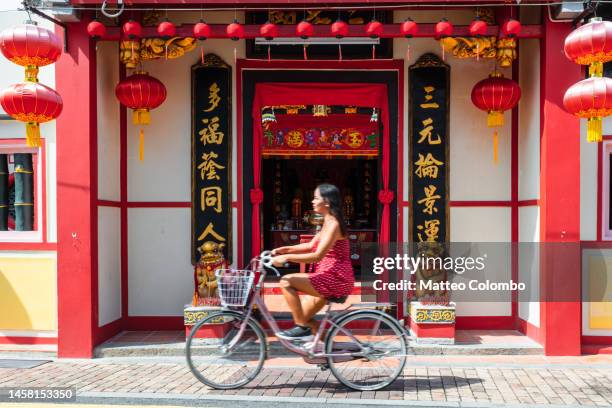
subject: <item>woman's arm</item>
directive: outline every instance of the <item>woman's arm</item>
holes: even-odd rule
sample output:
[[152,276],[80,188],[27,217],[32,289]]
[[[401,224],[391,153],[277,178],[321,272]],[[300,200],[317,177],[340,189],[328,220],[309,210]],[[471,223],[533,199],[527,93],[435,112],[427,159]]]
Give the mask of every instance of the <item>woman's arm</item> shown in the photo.
[[272,251],[273,255],[296,254],[304,253],[307,252],[311,252],[314,246],[314,242],[316,237],[316,235],[308,242],[294,245],[290,246],[285,246],[277,248]]
[[314,252],[297,254],[287,254],[278,256],[274,259],[274,263],[283,264],[287,262],[304,263],[312,263],[320,261],[324,257],[334,244],[339,234],[339,226],[338,222],[334,220],[325,228],[320,231],[319,240],[316,251]]

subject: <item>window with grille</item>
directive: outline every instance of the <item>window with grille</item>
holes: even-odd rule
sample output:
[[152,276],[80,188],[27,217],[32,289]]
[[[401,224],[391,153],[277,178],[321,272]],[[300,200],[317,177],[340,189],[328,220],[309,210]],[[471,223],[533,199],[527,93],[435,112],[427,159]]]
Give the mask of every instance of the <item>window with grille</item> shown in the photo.
[[11,154],[0,154],[0,231],[35,231],[34,215],[35,211],[34,194],[34,172],[33,155],[30,153],[15,153]]

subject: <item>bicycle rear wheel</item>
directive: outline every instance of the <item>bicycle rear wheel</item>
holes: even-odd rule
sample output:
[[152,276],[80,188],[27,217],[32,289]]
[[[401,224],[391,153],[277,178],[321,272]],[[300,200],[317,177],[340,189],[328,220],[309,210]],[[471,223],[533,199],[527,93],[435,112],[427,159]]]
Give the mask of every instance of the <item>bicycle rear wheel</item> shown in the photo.
[[[245,385],[256,377],[260,371],[266,358],[267,349],[265,335],[260,325],[251,318],[246,322],[244,314],[228,310],[224,310],[206,317],[194,325],[186,341],[186,356],[189,367],[193,374],[203,383],[213,388],[220,389],[232,389]],[[204,337],[198,337],[197,332],[202,329]]]
[[[406,363],[407,345],[403,330],[395,320],[384,314],[373,311],[364,310],[351,313],[340,319],[330,331],[326,339],[326,353],[345,354],[328,357],[328,364],[334,376],[343,384],[353,389],[360,390],[379,390],[389,385],[400,376]],[[354,352],[354,356],[349,355]]]

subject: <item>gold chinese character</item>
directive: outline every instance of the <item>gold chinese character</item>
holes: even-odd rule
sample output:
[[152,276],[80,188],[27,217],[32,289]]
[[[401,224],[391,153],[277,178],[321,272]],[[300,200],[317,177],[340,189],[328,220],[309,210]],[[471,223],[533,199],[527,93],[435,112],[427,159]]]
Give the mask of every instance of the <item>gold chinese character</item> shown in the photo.
[[420,178],[428,177],[436,179],[438,175],[439,166],[443,165],[443,162],[436,160],[431,153],[427,153],[425,157],[419,153],[419,159],[414,163],[417,168],[414,173]]
[[202,180],[219,180],[220,178],[216,171],[219,169],[225,169],[225,165],[224,167],[213,160],[219,157],[214,151],[209,153],[203,153],[202,158],[203,162],[198,165],[198,168],[201,172],[201,176]]
[[203,119],[202,123],[207,126],[199,132],[201,142],[205,145],[208,143],[211,144],[221,144],[223,140],[224,133],[218,130],[220,126],[219,120],[219,116],[215,116],[210,120],[207,118]]
[[224,238],[214,231],[214,226],[212,222],[211,221],[202,233],[198,238],[198,241],[204,240],[208,235],[210,235],[217,240],[223,242],[225,242],[225,238]]
[[216,213],[222,213],[222,191],[221,187],[206,187],[201,189],[201,211],[205,211],[207,207],[208,208],[212,208]]
[[210,107],[207,109],[203,111],[206,112],[210,112],[216,108],[218,106],[221,99],[218,94],[219,94],[220,90],[216,82],[209,87],[209,96],[208,96]]
[[[421,225],[417,225],[417,229],[420,231],[423,231],[426,236],[426,242],[435,242],[439,236],[438,237],[440,221],[438,220],[429,220],[424,222],[425,226]],[[419,243],[425,241],[419,231],[418,236]]]
[[435,102],[431,102],[434,96],[430,94],[436,89],[432,86],[425,86],[424,89],[426,93],[424,96],[425,98],[425,103],[420,104],[420,107],[424,109],[438,109],[439,105]]
[[432,140],[432,132],[434,128],[432,125],[433,121],[431,118],[428,118],[424,120],[423,119],[422,123],[424,127],[419,133],[421,137],[417,143],[422,143],[426,138],[429,145],[436,145],[441,143],[441,139],[439,134],[436,134],[437,138]]
[[435,212],[438,212],[438,209],[434,207],[435,205],[435,200],[442,198],[440,195],[434,195],[436,188],[433,184],[428,186],[424,188],[425,197],[417,201],[418,204],[424,204],[425,208],[423,210],[424,213],[431,215]]

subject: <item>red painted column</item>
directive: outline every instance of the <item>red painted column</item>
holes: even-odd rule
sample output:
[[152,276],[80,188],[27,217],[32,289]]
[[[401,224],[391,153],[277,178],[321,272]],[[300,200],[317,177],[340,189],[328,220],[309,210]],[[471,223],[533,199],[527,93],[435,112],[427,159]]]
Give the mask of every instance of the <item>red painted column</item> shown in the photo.
[[95,202],[97,195],[97,166],[95,158],[97,154],[96,91],[96,69],[95,46],[86,33],[86,22],[68,24],[68,52],[64,53],[56,65],[56,88],[63,98],[64,109],[57,121],[57,207],[58,229],[57,261],[58,275],[58,357],[92,357],[94,342],[94,332],[97,328],[97,209]]
[[541,92],[540,189],[540,238],[542,243],[540,279],[541,293],[540,328],[546,355],[580,355],[581,317],[580,290],[581,286],[580,239],[580,127],[579,120],[565,111],[563,107],[563,95],[568,87],[581,79],[581,68],[567,59],[563,51],[564,38],[572,31],[570,23],[552,22],[545,16],[544,33],[541,50]]

